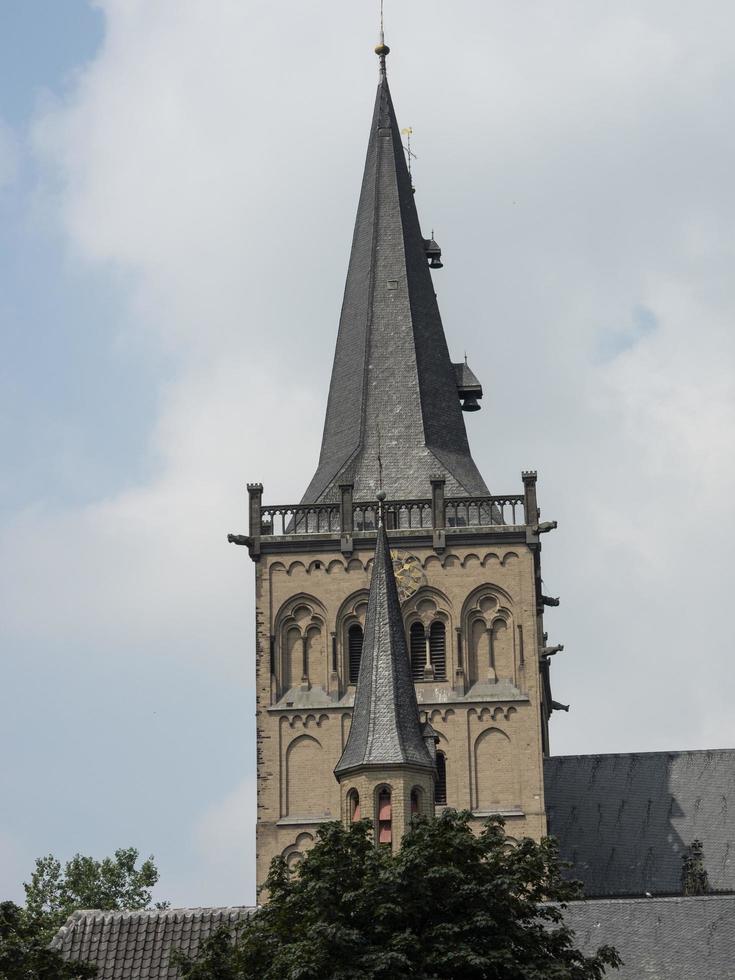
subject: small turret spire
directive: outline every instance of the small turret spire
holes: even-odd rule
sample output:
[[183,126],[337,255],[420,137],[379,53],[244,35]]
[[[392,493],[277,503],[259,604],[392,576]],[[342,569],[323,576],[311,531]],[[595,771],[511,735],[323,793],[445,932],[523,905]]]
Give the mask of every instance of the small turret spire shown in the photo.
[[379,58],[380,69],[380,76],[386,76],[386,57],[389,53],[390,49],[385,43],[383,12],[383,0],[380,0],[380,39],[378,44],[374,49]]
[[361,660],[355,695],[352,723],[344,751],[335,769],[337,778],[360,769],[383,769],[387,767],[406,766],[434,773],[435,761],[427,747],[420,718],[411,671],[402,615],[383,512],[384,493],[378,495],[379,524],[369,595]]

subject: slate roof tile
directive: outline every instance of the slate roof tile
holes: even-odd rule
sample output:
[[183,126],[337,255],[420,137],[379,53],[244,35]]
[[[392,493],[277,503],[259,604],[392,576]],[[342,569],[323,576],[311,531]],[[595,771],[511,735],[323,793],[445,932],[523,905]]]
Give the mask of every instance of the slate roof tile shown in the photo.
[[588,954],[606,943],[615,946],[624,961],[623,967],[606,975],[617,980],[735,980],[735,894],[698,897],[682,897],[626,899],[599,899],[570,903],[564,913],[565,920],[574,929],[578,945]]
[[[589,954],[605,942],[616,947],[624,960],[623,968],[608,975],[616,980],[735,980],[735,895],[714,895],[699,897],[679,897],[640,899],[598,899],[570,903],[563,913],[566,921],[574,929],[578,945]],[[98,980],[178,980],[178,974],[168,963],[172,948],[187,948],[191,954],[222,923],[234,928],[253,912],[251,908],[239,907],[227,909],[192,909],[181,915],[182,910],[99,914],[84,911],[73,914],[52,943],[66,959],[82,958],[93,962],[92,952],[97,951]]]
[[568,874],[583,881],[587,897],[612,895],[681,894],[682,857],[695,838],[703,842],[705,864],[712,892],[735,891],[735,750],[704,750],[687,752],[641,753],[551,757],[544,762],[546,804],[549,834],[558,837],[562,857],[574,865]]
[[379,485],[378,451],[383,465],[383,485],[390,498],[427,498],[430,494],[430,475],[445,474],[447,495],[477,495],[489,492],[471,456],[457,389],[455,369],[451,363],[429,268],[401,138],[387,80],[383,75],[378,86],[339,326],[318,469],[304,495],[304,503],[338,500],[338,484],[353,482],[356,500],[372,500]]
[[381,524],[378,531],[365,623],[364,637],[351,726],[345,749],[334,770],[338,775],[359,767],[408,764],[434,770],[435,765],[424,740],[406,643],[405,633],[393,566],[385,527]]
[[67,960],[79,960],[96,963],[98,968],[98,980],[177,980],[179,974],[168,963],[174,949],[182,949],[190,954],[195,953],[202,942],[224,924],[234,928],[253,912],[249,907],[209,908],[116,912],[80,911],[73,914],[51,943]]

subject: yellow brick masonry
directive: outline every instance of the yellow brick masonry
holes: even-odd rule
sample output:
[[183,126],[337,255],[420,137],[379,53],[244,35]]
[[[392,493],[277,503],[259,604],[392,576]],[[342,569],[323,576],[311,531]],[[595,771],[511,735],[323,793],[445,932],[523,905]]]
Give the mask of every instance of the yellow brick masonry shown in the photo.
[[[486,815],[497,811],[506,817],[508,834],[539,839],[546,831],[543,791],[539,658],[540,619],[538,613],[532,548],[517,542],[454,546],[449,540],[443,554],[391,534],[391,547],[418,558],[424,578],[418,592],[404,603],[405,619],[441,614],[446,624],[447,681],[429,680],[416,683],[417,700],[440,738],[437,747],[447,759],[447,805],[474,812],[478,828]],[[257,877],[261,884],[275,854],[294,862],[311,845],[321,822],[344,818],[349,780],[340,787],[333,773],[349,732],[353,688],[348,684],[346,623],[364,616],[374,541],[356,541],[352,555],[320,550],[263,554],[256,564],[258,808],[257,837]],[[489,670],[486,625],[495,616],[504,616],[503,663]],[[384,781],[395,788],[394,817],[404,828],[411,787],[384,773]],[[288,699],[289,678],[302,675],[300,641],[308,646],[309,679]],[[362,776],[370,799],[378,776]],[[394,838],[400,838],[399,824],[394,823]]]
[[433,810],[433,776],[426,771],[403,766],[399,768],[371,769],[344,776],[341,785],[342,807],[342,819],[347,825],[352,817],[348,796],[355,789],[359,795],[361,819],[372,819],[376,840],[378,824],[378,796],[383,786],[391,792],[392,847],[394,851],[398,849],[402,838],[409,828],[412,817],[411,792],[418,790],[419,805],[418,814],[428,817]]

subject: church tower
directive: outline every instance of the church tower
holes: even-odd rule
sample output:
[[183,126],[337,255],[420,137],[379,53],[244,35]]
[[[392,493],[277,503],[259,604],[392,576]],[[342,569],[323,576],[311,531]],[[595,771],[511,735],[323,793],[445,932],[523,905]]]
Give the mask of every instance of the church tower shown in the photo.
[[[385,67],[387,46],[379,45],[380,73],[339,327],[318,467],[299,504],[264,504],[261,484],[249,484],[249,532],[228,538],[247,547],[256,569],[257,805],[257,883],[262,883],[275,854],[296,864],[324,821],[373,815],[377,838],[398,843],[412,807],[424,813],[447,806],[471,810],[479,825],[489,813],[503,814],[509,835],[539,838],[546,832],[542,760],[548,752],[548,721],[552,708],[548,658],[561,647],[547,647],[542,618],[544,606],[558,602],[541,595],[540,535],[556,523],[539,524],[535,472],[523,472],[521,492],[492,496],[471,456],[462,411],[478,410],[482,388],[467,364],[451,362],[429,270],[442,268],[437,242],[422,235]],[[371,725],[379,712],[402,753],[415,752],[390,762]],[[417,741],[416,704],[425,728]],[[375,495],[382,489],[382,528]]]

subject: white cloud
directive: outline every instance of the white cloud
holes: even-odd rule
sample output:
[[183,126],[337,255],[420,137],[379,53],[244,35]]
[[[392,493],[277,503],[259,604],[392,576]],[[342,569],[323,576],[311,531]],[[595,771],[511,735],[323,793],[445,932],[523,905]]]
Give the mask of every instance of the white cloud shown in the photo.
[[[103,654],[118,657],[120,643],[144,648],[148,657],[178,649],[180,656],[194,656],[207,661],[253,656],[241,638],[252,632],[242,624],[252,622],[251,592],[246,590],[252,571],[245,551],[227,544],[227,531],[246,530],[246,483],[249,457],[253,467],[270,456],[274,431],[261,425],[257,404],[271,399],[271,382],[254,377],[246,398],[242,397],[242,378],[248,375],[249,363],[239,358],[232,362],[221,360],[200,372],[189,370],[169,388],[152,440],[159,463],[150,482],[80,508],[60,509],[48,503],[33,505],[7,522],[0,535],[4,552],[14,558],[0,569],[4,626],[12,635],[57,640],[65,636],[88,641]],[[297,446],[308,442],[315,398],[310,392],[293,387],[290,398],[302,410],[290,428]],[[272,485],[287,485],[290,465],[308,466],[309,460],[298,448],[282,464],[272,466]]]

